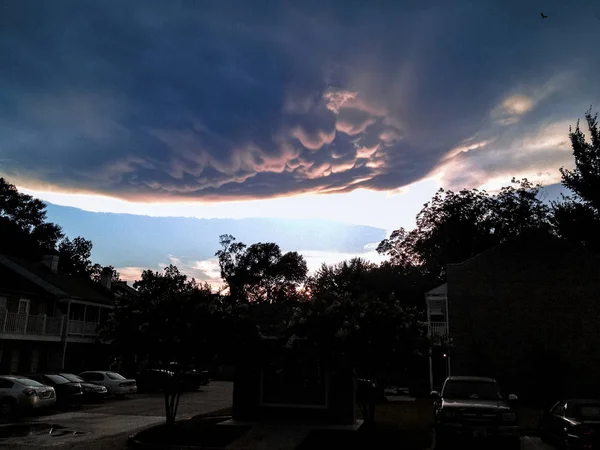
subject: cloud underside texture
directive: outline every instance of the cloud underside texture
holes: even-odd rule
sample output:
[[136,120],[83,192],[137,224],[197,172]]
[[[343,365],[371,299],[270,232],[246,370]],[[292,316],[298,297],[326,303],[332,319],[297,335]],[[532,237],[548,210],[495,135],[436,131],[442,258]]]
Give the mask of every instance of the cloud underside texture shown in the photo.
[[131,200],[213,200],[263,198],[313,192],[346,192],[359,188],[389,191],[435,175],[447,187],[479,186],[494,178],[535,174],[556,182],[557,168],[572,161],[567,140],[568,128],[600,96],[596,78],[600,64],[586,45],[600,32],[600,22],[593,1],[576,6],[555,1],[543,3],[548,19],[540,19],[538,5],[495,1],[319,2],[228,2],[14,1],[6,1],[0,25],[0,174],[26,187],[100,193]]

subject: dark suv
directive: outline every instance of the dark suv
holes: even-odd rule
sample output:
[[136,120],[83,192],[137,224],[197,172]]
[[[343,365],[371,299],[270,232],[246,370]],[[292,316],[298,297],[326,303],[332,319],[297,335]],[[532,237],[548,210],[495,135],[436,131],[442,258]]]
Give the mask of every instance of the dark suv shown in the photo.
[[457,376],[447,378],[441,392],[434,391],[430,394],[435,400],[434,405],[436,444],[436,448],[442,447],[450,441],[456,438],[491,438],[494,443],[502,443],[502,448],[520,448],[519,430],[516,413],[511,404],[518,398],[512,394],[505,398],[502,394],[498,384],[493,378]]

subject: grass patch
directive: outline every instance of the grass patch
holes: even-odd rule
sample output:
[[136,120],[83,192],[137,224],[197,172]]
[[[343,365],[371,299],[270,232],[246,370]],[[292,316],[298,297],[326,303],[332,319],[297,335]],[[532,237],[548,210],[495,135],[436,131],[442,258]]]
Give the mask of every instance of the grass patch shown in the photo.
[[[405,402],[385,403],[377,405],[375,413],[375,424],[370,428],[362,427],[356,432],[323,430],[313,431],[297,450],[327,449],[340,448],[347,450],[372,449],[370,448],[384,449],[422,450],[431,447],[432,430],[434,421],[432,401],[428,399],[418,399],[413,402]],[[517,409],[521,431],[522,435],[536,435],[542,409],[537,407],[519,405]],[[361,418],[360,412],[357,408],[357,419]]]

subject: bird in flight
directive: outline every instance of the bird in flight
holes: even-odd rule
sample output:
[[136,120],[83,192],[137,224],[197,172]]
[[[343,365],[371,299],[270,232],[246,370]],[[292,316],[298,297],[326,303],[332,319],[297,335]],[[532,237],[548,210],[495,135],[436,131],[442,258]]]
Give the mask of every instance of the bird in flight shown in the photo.
[[545,19],[549,17],[542,12],[541,15],[542,19]]

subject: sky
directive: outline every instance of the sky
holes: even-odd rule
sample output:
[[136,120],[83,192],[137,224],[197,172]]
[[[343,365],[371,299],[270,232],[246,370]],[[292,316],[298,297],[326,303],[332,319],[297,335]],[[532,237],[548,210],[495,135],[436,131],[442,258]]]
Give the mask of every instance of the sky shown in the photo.
[[[439,187],[497,189],[516,176],[554,186],[560,181],[559,167],[573,167],[568,130],[591,105],[600,105],[599,71],[600,1],[507,0],[304,1],[236,1],[4,0],[0,6],[0,174],[24,191],[49,202],[49,218],[64,226],[70,236],[83,235],[95,242],[94,259],[117,267],[132,280],[141,268],[158,268],[175,260],[200,277],[214,280],[214,244],[198,242],[192,255],[180,250],[188,234],[149,253],[137,237],[139,227],[115,235],[114,231],[137,215],[152,237],[167,223],[175,235],[182,217],[195,218],[201,230],[210,218],[247,222],[246,243],[270,239],[264,232],[276,228],[286,250],[297,250],[316,261],[333,262],[355,254],[378,260],[372,241],[399,227],[413,227],[415,215]],[[309,239],[297,238],[298,222],[309,235],[336,228],[343,237],[350,225],[358,227],[351,244],[311,245]],[[271,219],[266,229],[255,228],[255,219]],[[110,226],[95,227],[100,217],[109,217]],[[80,210],[77,222],[72,207]]]

